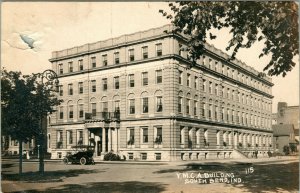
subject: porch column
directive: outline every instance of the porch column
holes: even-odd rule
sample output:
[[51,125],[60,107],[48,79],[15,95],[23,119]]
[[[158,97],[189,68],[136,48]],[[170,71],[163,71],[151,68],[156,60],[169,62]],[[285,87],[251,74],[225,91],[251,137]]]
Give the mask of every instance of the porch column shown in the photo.
[[106,140],[105,129],[103,126],[102,131],[102,151],[104,154],[105,151],[105,147],[106,142],[105,138]]
[[83,136],[84,134],[83,138],[84,136],[83,145],[89,145],[89,140],[90,134],[88,129],[86,128],[82,131],[84,132]]
[[111,127],[109,127],[108,130],[108,152],[112,151],[111,150],[112,144],[112,134]]
[[114,152],[118,152],[117,143],[117,128],[114,128],[112,131],[112,143],[113,141],[112,145],[112,149]]

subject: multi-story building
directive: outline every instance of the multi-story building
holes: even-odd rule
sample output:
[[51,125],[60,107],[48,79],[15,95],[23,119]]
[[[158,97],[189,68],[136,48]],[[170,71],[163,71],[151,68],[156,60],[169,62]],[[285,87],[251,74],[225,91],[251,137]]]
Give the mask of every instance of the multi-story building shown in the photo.
[[172,33],[173,25],[167,25],[162,27],[135,33],[59,51],[53,52],[50,60],[53,69],[60,76],[59,97],[64,100],[51,117],[48,129],[48,150],[52,152],[52,158],[62,158],[71,147],[78,144],[95,145],[95,158],[102,158],[105,153],[112,151],[122,154],[129,160],[173,160],[225,158],[235,157],[237,151],[250,154],[257,149],[260,156],[264,156],[272,145],[271,114],[272,97],[271,92],[272,83],[269,77],[261,76],[257,71],[238,60],[228,61],[229,56],[210,45],[206,45],[206,54],[193,65],[187,58],[187,53],[180,48],[185,47],[188,39],[184,35]]

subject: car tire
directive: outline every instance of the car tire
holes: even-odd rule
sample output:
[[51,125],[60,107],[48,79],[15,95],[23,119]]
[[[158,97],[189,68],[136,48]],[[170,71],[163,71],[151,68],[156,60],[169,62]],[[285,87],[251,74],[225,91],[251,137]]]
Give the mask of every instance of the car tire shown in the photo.
[[87,161],[86,158],[82,157],[80,160],[80,164],[82,165],[86,165]]
[[63,163],[67,165],[69,161],[68,158],[64,158],[63,161]]

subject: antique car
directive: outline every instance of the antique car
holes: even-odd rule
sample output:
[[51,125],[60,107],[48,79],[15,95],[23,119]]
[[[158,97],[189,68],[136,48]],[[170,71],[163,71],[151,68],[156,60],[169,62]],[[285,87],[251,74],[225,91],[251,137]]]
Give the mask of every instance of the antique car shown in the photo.
[[94,155],[94,147],[92,146],[84,145],[80,145],[78,146],[72,146],[72,152],[68,152],[66,156],[63,159],[63,163],[67,164],[71,163],[72,164],[78,163],[82,165],[90,164],[94,164],[93,153]]

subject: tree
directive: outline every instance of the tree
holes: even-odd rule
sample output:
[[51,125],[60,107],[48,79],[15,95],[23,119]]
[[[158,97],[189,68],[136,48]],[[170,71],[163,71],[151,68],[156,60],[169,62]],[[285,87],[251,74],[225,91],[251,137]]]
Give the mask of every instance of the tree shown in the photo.
[[264,41],[264,47],[259,57],[265,56],[271,54],[272,58],[264,68],[270,76],[279,75],[285,76],[287,72],[291,71],[295,65],[293,61],[293,57],[298,54],[299,43],[298,30],[298,5],[292,1],[274,2],[252,1],[216,1],[194,2],[185,1],[177,3],[169,3],[169,6],[174,13],[170,14],[162,10],[159,11],[168,19],[171,19],[175,27],[174,33],[183,33],[189,36],[187,52],[188,50],[190,61],[195,62],[203,54],[205,50],[204,46],[208,35],[211,40],[217,37],[211,33],[211,29],[215,29],[230,28],[230,33],[233,35],[226,49],[227,51],[234,48],[230,60],[235,58],[236,54],[240,48],[250,48],[256,41]]
[[53,107],[60,104],[61,101],[54,97],[53,90],[49,85],[45,84],[41,84],[41,82],[37,81],[38,77],[34,75],[28,76],[22,76],[21,72],[16,72],[3,70],[1,80],[1,109],[2,111],[1,116],[2,128],[1,132],[2,136],[5,135],[9,135],[13,139],[18,140],[19,144],[19,173],[22,174],[22,143],[27,142],[33,138],[38,138],[41,132],[41,121],[45,114],[45,112],[50,113],[54,112]]

